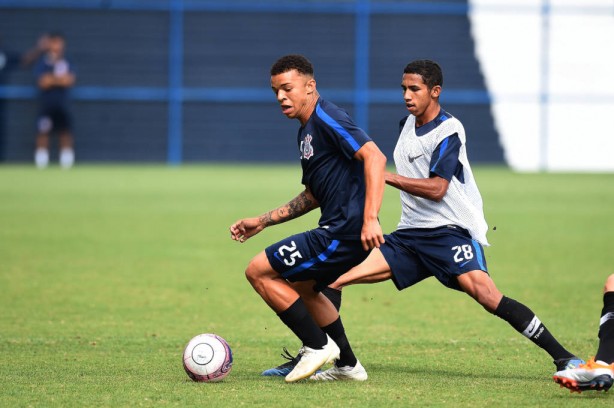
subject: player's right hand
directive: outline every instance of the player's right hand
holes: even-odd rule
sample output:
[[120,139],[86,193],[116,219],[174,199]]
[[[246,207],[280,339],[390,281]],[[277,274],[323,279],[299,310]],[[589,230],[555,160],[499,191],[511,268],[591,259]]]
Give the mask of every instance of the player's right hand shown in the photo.
[[363,222],[363,227],[361,233],[361,240],[364,251],[368,251],[375,248],[379,248],[385,241],[383,234],[383,232],[378,220],[375,219],[368,222]]

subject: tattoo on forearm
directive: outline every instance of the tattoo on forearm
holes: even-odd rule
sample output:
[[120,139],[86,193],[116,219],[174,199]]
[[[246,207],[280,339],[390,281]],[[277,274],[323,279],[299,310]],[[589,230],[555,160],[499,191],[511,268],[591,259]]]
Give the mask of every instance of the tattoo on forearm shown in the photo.
[[287,216],[293,218],[304,214],[314,208],[312,199],[311,201],[306,193],[303,192],[293,200],[287,204],[288,209]]
[[[300,216],[308,212],[317,207],[316,203],[312,200],[309,197],[305,192],[301,192],[298,196],[285,205],[275,210],[268,212],[260,217],[260,222],[267,226],[278,224]],[[274,221],[273,216],[274,211],[277,213],[278,219]]]
[[273,225],[274,223],[272,219],[272,211],[270,211],[266,213],[259,217],[259,222],[264,225],[266,226]]

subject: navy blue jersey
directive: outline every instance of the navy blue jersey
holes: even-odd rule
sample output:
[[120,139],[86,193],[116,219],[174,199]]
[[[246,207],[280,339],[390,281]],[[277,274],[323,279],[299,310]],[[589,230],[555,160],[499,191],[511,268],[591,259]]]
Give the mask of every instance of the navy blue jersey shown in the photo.
[[357,126],[347,112],[333,104],[320,98],[313,113],[305,126],[300,128],[298,134],[298,145],[301,155],[301,163],[303,171],[302,183],[308,186],[320,205],[321,215],[319,222],[320,227],[327,229],[334,237],[342,239],[359,239],[362,227],[365,199],[364,165],[361,161],[354,159],[354,155],[363,145],[371,140],[367,134]]
[[[39,90],[39,98],[43,108],[62,108],[66,109],[69,101],[69,88],[63,87],[55,86],[44,90]],[[61,74],[69,72],[74,72],[72,67],[66,59],[61,59],[57,61],[51,61],[43,55],[37,62],[34,68],[34,74],[37,81],[44,74],[50,73]]]

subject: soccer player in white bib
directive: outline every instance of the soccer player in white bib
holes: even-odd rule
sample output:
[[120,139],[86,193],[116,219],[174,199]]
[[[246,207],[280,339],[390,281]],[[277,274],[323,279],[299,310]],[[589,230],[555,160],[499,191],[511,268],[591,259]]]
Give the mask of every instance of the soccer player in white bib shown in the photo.
[[[416,60],[405,66],[401,84],[404,102],[410,115],[401,122],[401,131],[394,153],[394,159],[398,174],[385,173],[385,182],[401,191],[402,215],[396,231],[385,237],[385,243],[371,251],[366,260],[340,277],[331,286],[334,290],[355,283],[372,283],[392,279],[399,291],[432,276],[449,288],[465,292],[491,313],[505,320],[515,329],[551,355],[558,370],[576,367],[585,362],[568,351],[558,342],[540,320],[527,306],[503,295],[498,289],[488,273],[483,247],[488,245],[486,234],[488,228],[483,213],[482,199],[474,178],[466,151],[466,136],[462,123],[443,109],[438,102],[443,83],[442,71],[438,64],[429,60]],[[327,380],[352,379],[350,367],[334,367],[312,376],[312,380]]]
[[553,377],[554,381],[574,392],[581,392],[586,390],[607,391],[612,385],[614,381],[614,274],[611,274],[606,280],[604,289],[603,304],[598,332],[599,342],[598,349],[596,355],[585,364],[580,364],[579,367],[561,370],[555,373]]

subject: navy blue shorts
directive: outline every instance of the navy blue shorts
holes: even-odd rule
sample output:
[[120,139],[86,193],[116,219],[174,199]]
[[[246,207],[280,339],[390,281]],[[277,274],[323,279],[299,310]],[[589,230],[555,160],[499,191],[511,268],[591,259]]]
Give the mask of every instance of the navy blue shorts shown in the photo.
[[51,131],[70,131],[72,127],[72,122],[70,112],[64,107],[59,106],[57,107],[45,107],[40,110],[38,121],[38,131],[40,132],[47,133]]
[[265,253],[273,269],[289,282],[312,280],[317,282],[315,289],[322,290],[344,273],[361,262],[368,256],[369,252],[364,250],[360,240],[343,240],[333,239],[326,230],[319,228],[291,236],[276,243],[266,248]]
[[436,277],[443,285],[456,290],[461,290],[456,277],[464,273],[475,270],[481,270],[488,273],[483,248],[480,243],[472,239],[467,231],[459,227],[451,225],[432,229],[402,229],[385,236],[385,242],[380,249],[389,266],[392,273],[392,279],[398,290],[402,290],[415,284],[431,276]]

